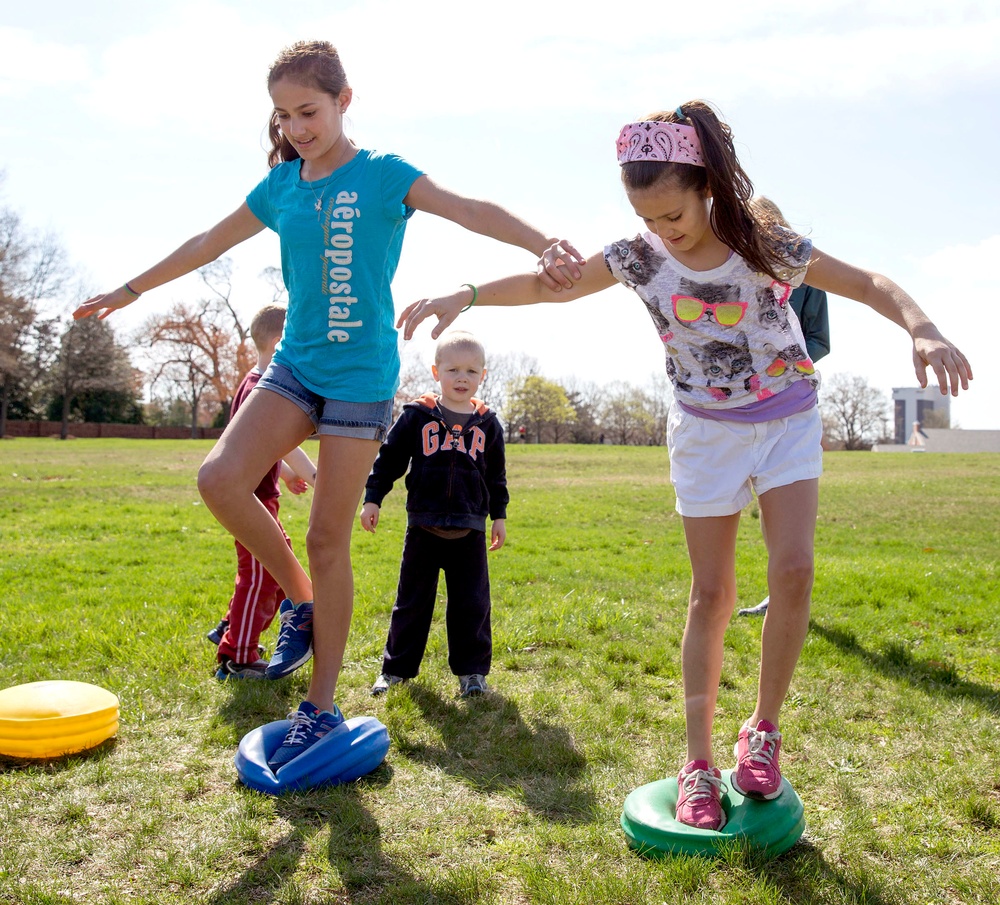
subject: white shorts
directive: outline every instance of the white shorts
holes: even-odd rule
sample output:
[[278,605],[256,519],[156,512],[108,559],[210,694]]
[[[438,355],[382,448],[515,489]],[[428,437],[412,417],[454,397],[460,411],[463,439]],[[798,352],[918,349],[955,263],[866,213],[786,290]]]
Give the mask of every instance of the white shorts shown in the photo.
[[772,489],[805,480],[819,478],[822,472],[822,421],[818,408],[771,421],[752,423],[710,420],[690,414],[675,404],[668,419],[667,434],[671,480],[676,492],[676,509],[683,517],[725,517],[739,512],[751,501],[754,491],[759,495]]

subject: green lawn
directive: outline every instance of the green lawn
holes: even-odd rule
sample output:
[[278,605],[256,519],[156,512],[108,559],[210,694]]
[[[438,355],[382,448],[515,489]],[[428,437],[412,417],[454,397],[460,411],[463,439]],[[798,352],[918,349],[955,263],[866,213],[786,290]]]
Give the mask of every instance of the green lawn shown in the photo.
[[[769,862],[741,849],[716,862],[694,858],[643,859],[628,849],[618,823],[623,800],[636,786],[677,773],[685,753],[679,651],[689,581],[686,556],[663,448],[515,446],[509,450],[510,503],[507,546],[490,557],[494,597],[494,694],[462,702],[447,667],[443,622],[437,613],[422,676],[379,699],[370,698],[392,605],[404,527],[402,487],[388,497],[376,537],[355,531],[356,610],[338,701],[348,715],[374,714],[388,726],[393,745],[383,766],[358,784],[270,798],[237,783],[231,759],[243,733],[294,708],[305,692],[308,667],[280,683],[221,683],[211,678],[215,651],[203,636],[225,610],[234,573],[233,543],[200,502],[193,476],[210,444],[190,441],[45,440],[0,442],[0,569],[8,595],[0,611],[0,688],[53,677],[93,682],[114,691],[122,701],[119,737],[91,754],[42,764],[0,762],[0,903],[394,903],[640,905],[647,903],[990,903],[1000,902],[1000,455],[827,454],[821,496],[812,627],[783,717],[782,768],[806,804],[807,834],[787,854]],[[761,619],[733,619],[716,719],[716,758],[729,765],[736,729],[754,705]],[[743,517],[739,561],[741,607],[766,594],[764,554],[755,509]],[[308,500],[284,496],[281,517],[302,554]]]

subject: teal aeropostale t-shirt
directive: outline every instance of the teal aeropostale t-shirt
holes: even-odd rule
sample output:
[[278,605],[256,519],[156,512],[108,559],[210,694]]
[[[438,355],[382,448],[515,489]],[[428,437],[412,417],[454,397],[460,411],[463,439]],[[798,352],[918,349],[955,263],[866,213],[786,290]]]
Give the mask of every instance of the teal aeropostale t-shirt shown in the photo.
[[402,201],[422,172],[396,155],[360,149],[353,159],[323,180],[308,183],[300,178],[300,159],[277,164],[246,198],[251,213],[279,235],[283,278],[289,297],[284,333],[274,359],[289,368],[304,386],[323,397],[355,402],[372,402],[392,398],[398,385],[399,359],[390,285],[398,264],[406,222],[414,211]]

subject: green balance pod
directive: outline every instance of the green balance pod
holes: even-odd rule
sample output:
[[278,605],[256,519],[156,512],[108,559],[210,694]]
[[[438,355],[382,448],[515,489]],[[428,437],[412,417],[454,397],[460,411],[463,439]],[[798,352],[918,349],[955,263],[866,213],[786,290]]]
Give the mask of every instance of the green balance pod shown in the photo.
[[631,793],[624,803],[621,824],[631,848],[644,855],[655,858],[667,855],[700,855],[714,857],[733,845],[747,845],[774,857],[790,849],[805,831],[804,805],[787,780],[783,778],[780,794],[769,802],[743,797],[733,787],[731,779],[732,770],[722,771],[722,777],[729,790],[722,798],[722,806],[727,815],[727,823],[720,831],[704,830],[679,823],[675,818],[678,789],[676,776],[642,786]]

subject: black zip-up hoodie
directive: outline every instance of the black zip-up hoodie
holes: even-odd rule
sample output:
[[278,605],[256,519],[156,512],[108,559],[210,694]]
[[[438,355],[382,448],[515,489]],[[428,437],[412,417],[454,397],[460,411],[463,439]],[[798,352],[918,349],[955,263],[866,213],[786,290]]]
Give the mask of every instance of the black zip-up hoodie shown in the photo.
[[506,484],[503,429],[495,413],[479,400],[472,399],[475,408],[460,433],[453,433],[442,412],[436,395],[429,393],[405,405],[378,454],[367,482],[364,501],[380,505],[396,480],[410,469],[406,477],[408,526],[485,530],[487,515],[492,520],[505,518],[509,496]]

